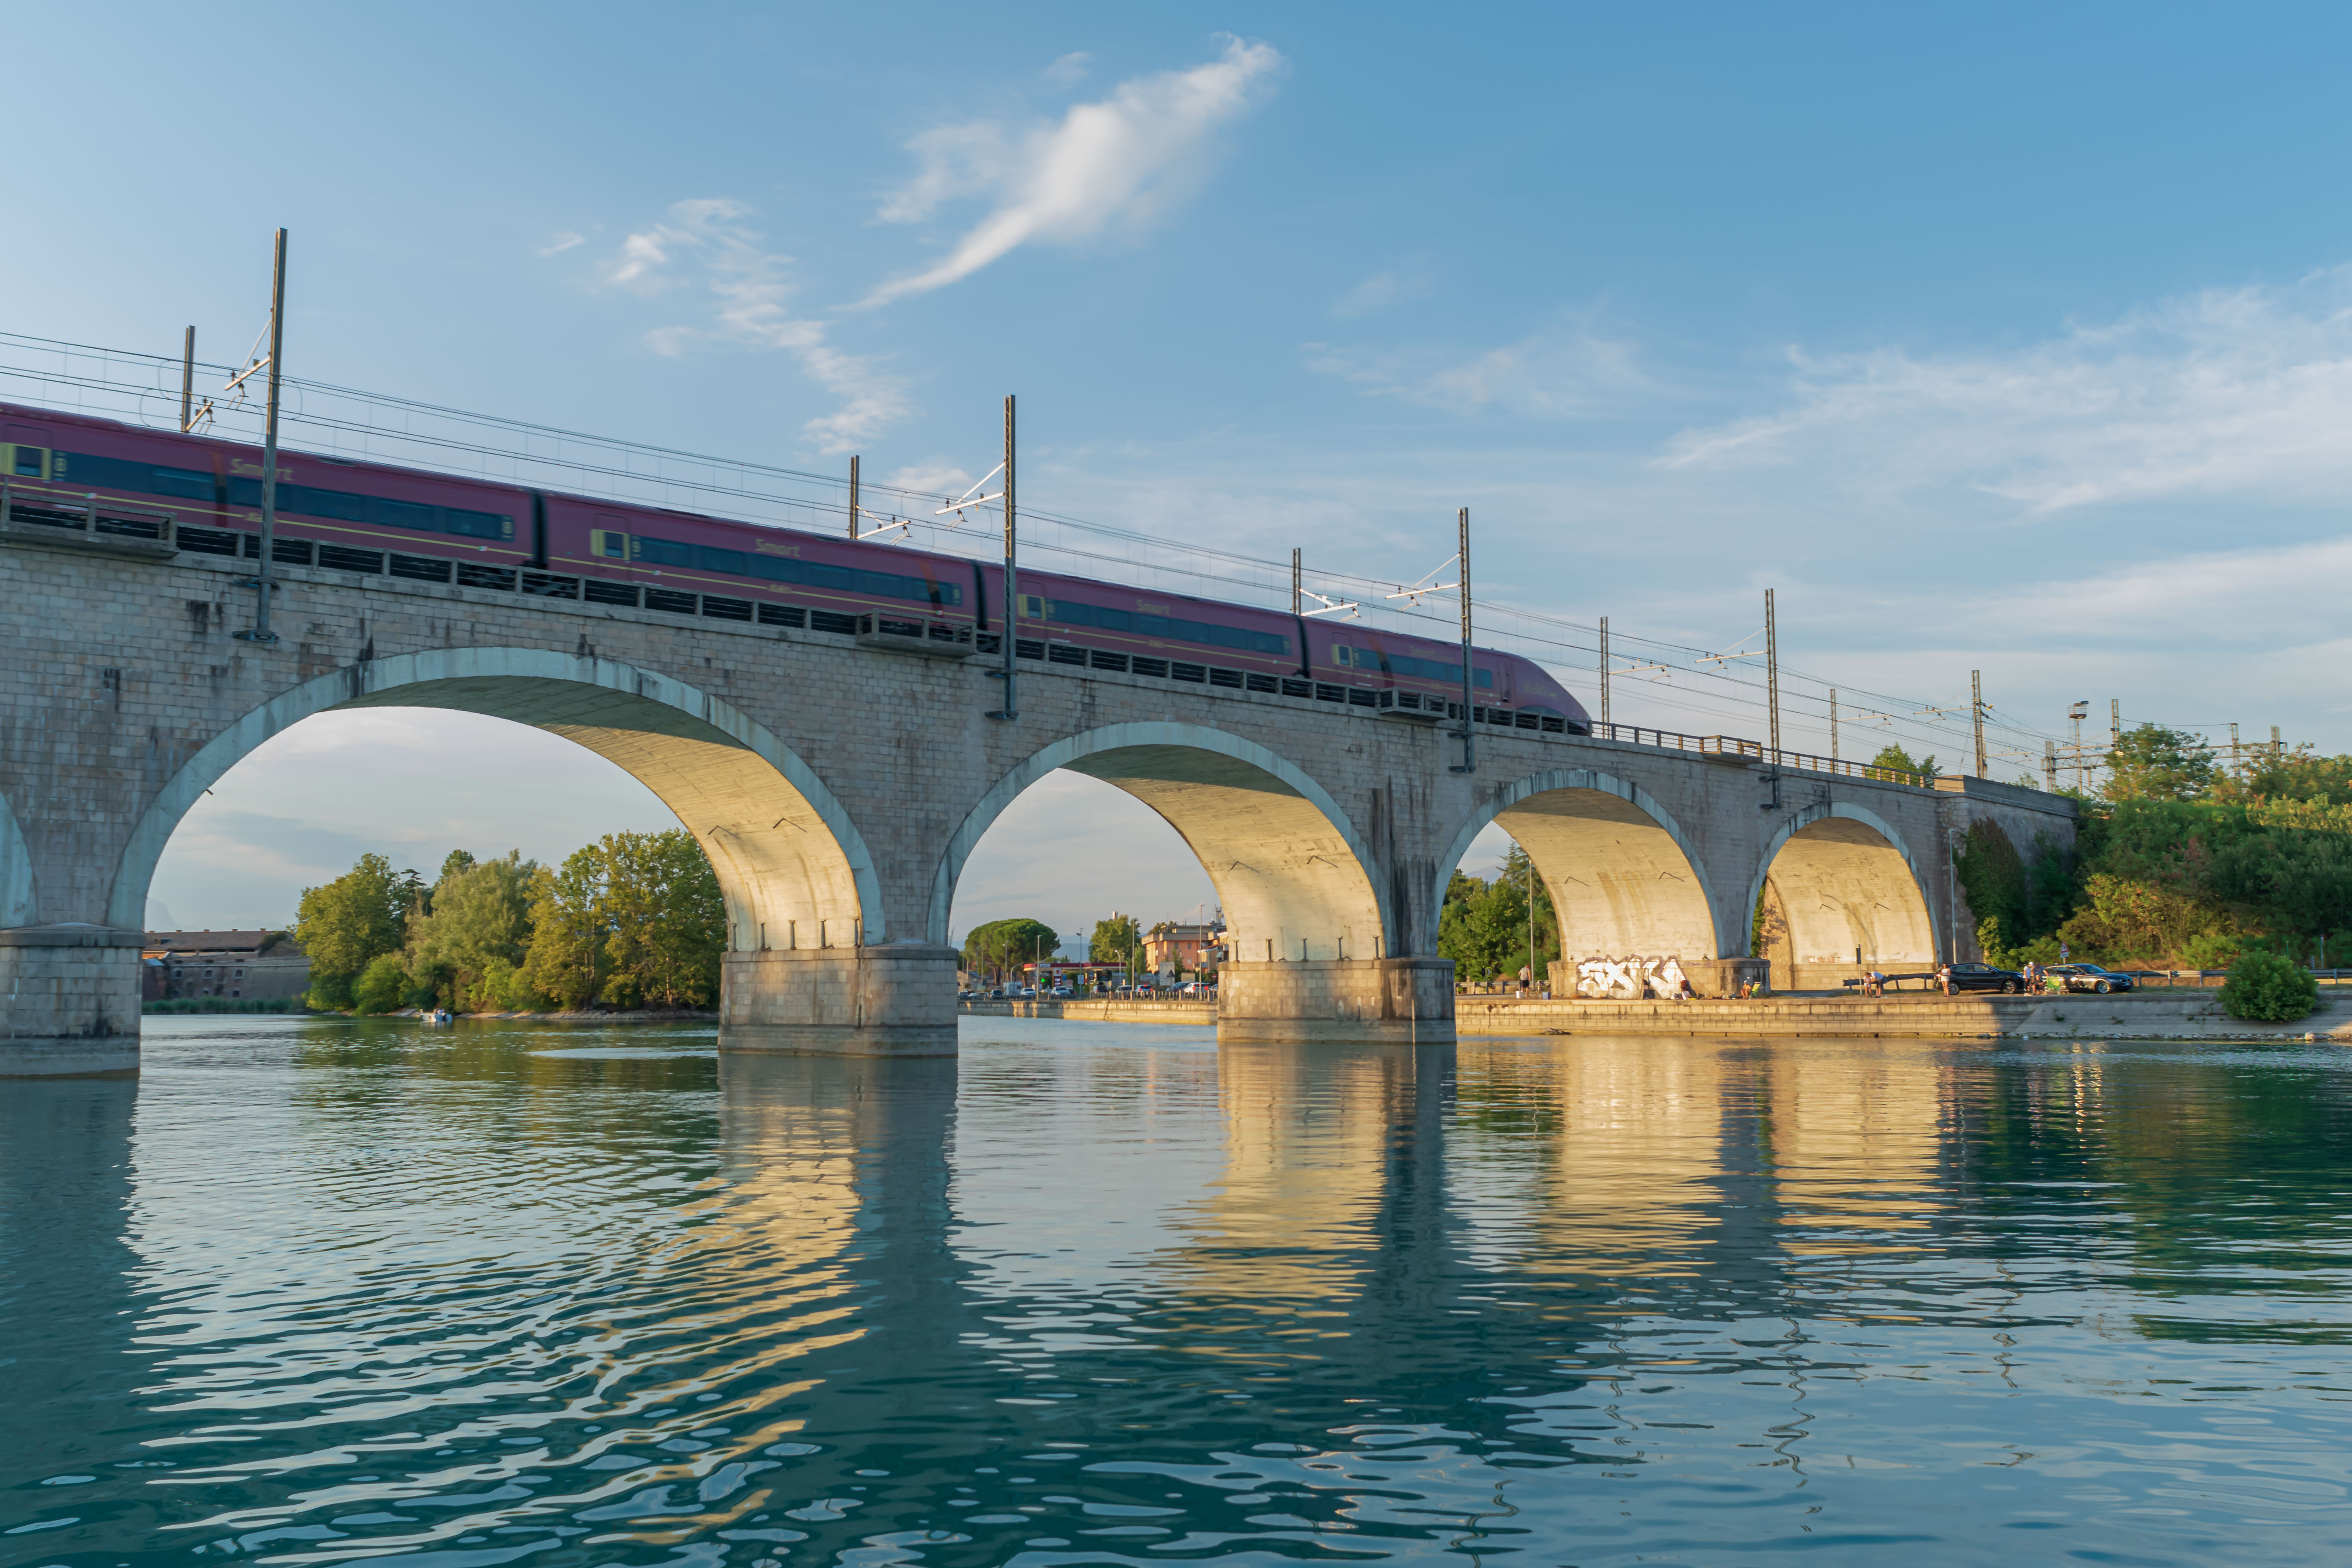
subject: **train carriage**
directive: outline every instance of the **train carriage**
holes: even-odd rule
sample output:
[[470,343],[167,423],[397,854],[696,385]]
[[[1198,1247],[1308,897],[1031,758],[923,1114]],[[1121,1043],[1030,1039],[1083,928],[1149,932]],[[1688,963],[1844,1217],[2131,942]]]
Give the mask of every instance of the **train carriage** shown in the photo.
[[[1000,652],[1006,627],[1003,565],[887,544],[288,450],[278,454],[273,562],[843,636],[873,645],[953,658]],[[1463,666],[1458,644],[1048,573],[1023,571],[1011,626],[1017,659],[1343,704],[1374,716],[1427,722],[1459,719]],[[153,540],[194,553],[258,558],[262,479],[259,449],[219,438],[152,430],[89,416],[0,404],[0,516],[11,523]],[[1590,733],[1584,708],[1539,667],[1516,655],[1474,650],[1472,722],[1549,733]]]

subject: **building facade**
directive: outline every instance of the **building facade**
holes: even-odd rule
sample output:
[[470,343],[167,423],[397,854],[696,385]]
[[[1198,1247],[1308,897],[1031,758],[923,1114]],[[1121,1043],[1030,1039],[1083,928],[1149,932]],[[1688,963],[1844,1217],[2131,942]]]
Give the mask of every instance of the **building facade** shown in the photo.
[[268,931],[149,931],[142,955],[142,998],[149,1001],[213,996],[250,1000],[284,1000],[307,992],[310,967],[308,956],[289,934]]

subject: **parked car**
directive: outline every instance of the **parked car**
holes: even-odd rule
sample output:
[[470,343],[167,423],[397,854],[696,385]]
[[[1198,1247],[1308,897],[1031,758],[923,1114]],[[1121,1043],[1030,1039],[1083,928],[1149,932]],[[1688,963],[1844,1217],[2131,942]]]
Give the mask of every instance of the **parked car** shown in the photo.
[[2134,988],[2134,979],[2128,974],[2108,971],[2096,964],[2081,963],[2047,965],[2046,973],[2060,979],[2065,991],[2105,993],[2127,991]]
[[2017,972],[1978,963],[1962,963],[1951,966],[1954,993],[1972,991],[1990,991],[2010,994],[2021,994],[2025,988],[2024,977]]
[[1051,997],[1056,999],[1069,999],[1074,997],[1075,994],[1072,988],[1066,984],[1056,984],[1050,992]]

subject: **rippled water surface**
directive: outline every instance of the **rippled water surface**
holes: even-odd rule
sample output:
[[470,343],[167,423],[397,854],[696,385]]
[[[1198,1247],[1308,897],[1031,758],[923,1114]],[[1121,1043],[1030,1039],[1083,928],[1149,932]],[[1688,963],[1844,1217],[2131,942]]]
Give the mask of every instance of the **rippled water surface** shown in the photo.
[[959,1063],[717,1058],[708,1030],[152,1018],[140,1082],[0,1082],[0,1563],[105,1565],[229,1558],[278,1563],[863,1565],[1504,1559],[1543,1564],[2352,1563],[2352,1084],[2340,1047],[2049,1047],[1905,1042],[1510,1041],[1433,1049],[1226,1048],[1189,1029],[973,1020]]

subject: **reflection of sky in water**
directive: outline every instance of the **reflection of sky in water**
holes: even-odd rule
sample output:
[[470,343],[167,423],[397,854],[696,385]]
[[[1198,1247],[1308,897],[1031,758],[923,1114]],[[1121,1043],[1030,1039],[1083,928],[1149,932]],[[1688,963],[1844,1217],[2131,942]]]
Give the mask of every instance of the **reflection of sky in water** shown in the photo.
[[1217,1048],[1196,1031],[984,1021],[957,1063],[712,1058],[709,1030],[154,1019],[141,1083],[12,1083],[0,1097],[0,1321],[12,1411],[0,1452],[0,1561],[86,1564],[231,1557],[278,1563],[881,1564],[1519,1555],[1530,1563],[1744,1563],[1793,1551],[1850,1562],[2339,1563],[2346,1555],[2347,1067],[2323,1050],[1572,1039],[1433,1050]]

